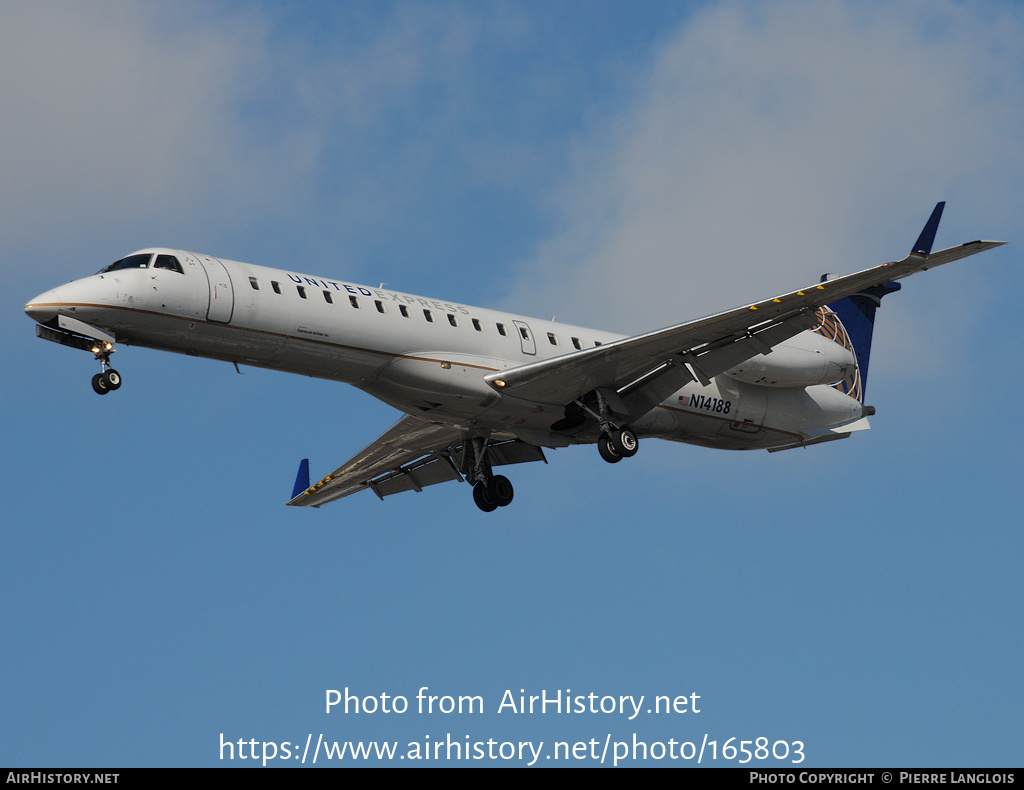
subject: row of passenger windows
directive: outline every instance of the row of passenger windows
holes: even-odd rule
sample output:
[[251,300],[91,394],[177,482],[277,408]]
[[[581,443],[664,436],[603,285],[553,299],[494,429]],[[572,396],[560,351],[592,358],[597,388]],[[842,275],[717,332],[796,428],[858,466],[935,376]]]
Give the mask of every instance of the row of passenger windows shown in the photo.
[[[448,323],[454,327],[459,327],[459,318],[453,313],[445,313]],[[387,305],[379,299],[374,301],[374,305],[378,313],[384,314],[387,312]],[[351,308],[360,309],[360,299],[355,295],[348,295],[348,300]],[[501,322],[495,322],[496,329],[500,336],[508,336],[507,326]],[[434,323],[434,311],[423,308],[422,312],[425,320],[430,323]],[[334,294],[328,290],[323,290],[322,293],[325,301],[329,304],[335,304]],[[249,281],[253,290],[261,290],[261,285],[258,277],[250,276]],[[399,304],[398,308],[401,315],[405,318],[409,318],[411,314],[408,306],[404,304]],[[523,325],[518,328],[523,340],[531,340],[529,329]],[[308,299],[307,288],[302,285],[296,285],[296,289],[300,298]],[[551,345],[556,346],[560,344],[556,333],[548,332],[547,337]],[[481,320],[472,317],[470,320],[474,329],[479,332],[483,331]],[[283,293],[279,281],[270,280],[271,286],[274,292],[278,294]],[[574,348],[581,350],[584,346],[578,337],[571,337],[571,341]],[[600,346],[601,342],[595,341],[594,346]]]

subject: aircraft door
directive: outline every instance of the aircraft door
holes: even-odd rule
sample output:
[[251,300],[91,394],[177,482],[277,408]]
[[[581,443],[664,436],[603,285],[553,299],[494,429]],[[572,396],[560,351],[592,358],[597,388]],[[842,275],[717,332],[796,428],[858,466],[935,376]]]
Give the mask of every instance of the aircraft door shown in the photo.
[[208,280],[209,288],[209,305],[207,313],[207,320],[222,323],[229,323],[233,314],[234,298],[232,283],[227,269],[220,260],[204,255],[197,255]]
[[536,355],[536,344],[534,336],[528,325],[524,322],[516,320],[512,321],[516,328],[520,338],[522,346],[522,350],[524,354],[532,355]]

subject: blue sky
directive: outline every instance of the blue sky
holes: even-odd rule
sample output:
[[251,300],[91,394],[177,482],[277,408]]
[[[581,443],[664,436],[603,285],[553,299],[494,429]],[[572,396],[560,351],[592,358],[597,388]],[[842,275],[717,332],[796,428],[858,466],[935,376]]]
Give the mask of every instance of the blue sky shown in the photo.
[[[1024,182],[1024,15],[1016,3],[845,3],[159,3],[5,3],[0,10],[0,269],[6,279],[1,317],[14,350],[4,401],[0,764],[42,766],[220,765],[219,741],[410,740],[536,741],[758,739],[804,741],[807,766],[1020,766],[1022,723],[1021,435],[1014,394],[1021,389],[1019,223]],[[936,246],[994,237],[1008,246],[905,282],[879,313],[867,400],[878,408],[869,433],[826,446],[777,454],[735,454],[649,441],[631,462],[609,466],[589,447],[548,452],[549,463],[514,468],[515,503],[488,516],[474,506],[467,486],[448,484],[379,501],[367,493],[315,511],[285,509],[299,458],[310,457],[314,476],[332,469],[390,426],[398,415],[353,388],[135,348],[115,355],[125,386],[105,399],[92,394],[90,355],[38,340],[21,308],[31,297],[145,246],[163,245],[624,332],[649,330],[904,255],[937,200],[949,201]],[[498,714],[504,690],[609,695],[701,695],[699,715]],[[423,685],[438,695],[481,695],[484,714],[324,714],[326,689],[414,697]]]

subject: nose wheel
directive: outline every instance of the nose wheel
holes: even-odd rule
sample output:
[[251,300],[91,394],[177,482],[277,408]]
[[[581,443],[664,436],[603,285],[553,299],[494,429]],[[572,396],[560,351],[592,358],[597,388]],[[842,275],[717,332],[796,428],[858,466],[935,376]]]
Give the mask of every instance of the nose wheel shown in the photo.
[[107,369],[104,372],[94,375],[92,379],[92,386],[95,392],[99,394],[105,394],[120,387],[122,382],[120,375],[115,369]]
[[115,350],[112,343],[103,343],[92,348],[95,358],[100,361],[102,370],[92,377],[92,387],[96,393],[102,395],[121,387],[122,381],[120,374],[110,366],[109,357]]

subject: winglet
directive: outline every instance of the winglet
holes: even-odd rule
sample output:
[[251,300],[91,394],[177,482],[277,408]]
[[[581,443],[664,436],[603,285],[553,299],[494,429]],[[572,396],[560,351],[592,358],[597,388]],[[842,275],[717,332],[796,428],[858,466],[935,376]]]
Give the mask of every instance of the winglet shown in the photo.
[[295,483],[292,494],[292,500],[310,488],[309,463],[309,459],[303,459],[300,463]]
[[941,216],[945,205],[944,200],[936,205],[930,217],[912,249],[911,253],[921,255],[929,255],[933,244]]

